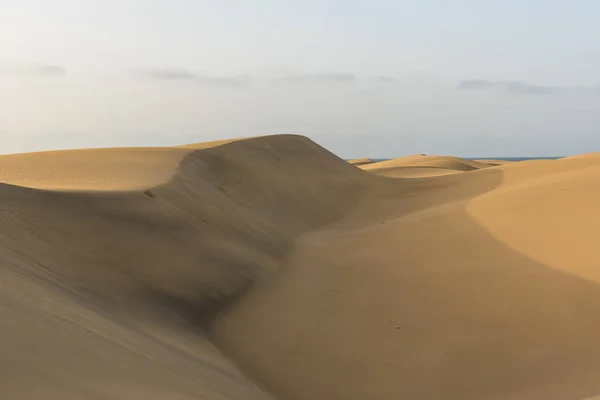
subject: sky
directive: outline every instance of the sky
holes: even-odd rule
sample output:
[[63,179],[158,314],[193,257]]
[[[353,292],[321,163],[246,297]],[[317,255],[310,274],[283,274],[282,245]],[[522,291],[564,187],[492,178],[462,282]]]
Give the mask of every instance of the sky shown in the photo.
[[600,151],[600,3],[596,0],[453,0],[297,0],[0,0],[0,153],[88,147],[176,145],[225,138],[287,133],[304,134],[342,157],[396,157],[418,153],[468,156],[558,156]]

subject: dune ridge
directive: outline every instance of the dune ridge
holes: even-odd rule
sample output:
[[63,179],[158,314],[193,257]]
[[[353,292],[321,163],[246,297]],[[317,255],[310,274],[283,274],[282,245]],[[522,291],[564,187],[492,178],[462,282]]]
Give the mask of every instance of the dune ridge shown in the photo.
[[373,162],[376,162],[370,158],[359,158],[355,159],[352,159],[348,160],[349,163],[353,165],[358,166],[375,163]]
[[[19,155],[0,158],[0,178],[4,183],[0,187],[0,215],[2,219],[2,281],[11,286],[0,309],[4,321],[19,321],[2,325],[2,339],[11,345],[0,348],[3,390],[21,398],[83,398],[108,395],[119,398],[268,398],[267,394],[245,378],[206,338],[207,322],[257,280],[275,271],[296,235],[340,217],[361,195],[365,175],[307,139],[288,135],[265,139],[250,139],[201,150],[155,149],[97,150]],[[99,175],[100,189],[88,186],[94,174]],[[71,346],[73,337],[89,343],[89,347]],[[157,365],[144,363],[139,354],[158,360]],[[41,374],[49,375],[32,385],[32,378]],[[88,170],[76,168],[87,159]],[[10,304],[20,304],[19,316]],[[190,332],[198,332],[205,339],[190,336]],[[31,299],[22,300],[25,292],[31,292]],[[95,381],[84,384],[89,373]],[[49,342],[53,351],[43,350]],[[31,330],[36,336],[22,334]],[[98,359],[100,350],[106,359]]]
[[359,164],[360,168],[379,175],[396,178],[416,178],[438,176],[446,175],[475,170],[492,166],[492,165],[481,162],[469,160],[457,157],[445,156],[429,156],[421,154],[393,159],[371,164]]
[[82,191],[138,190],[160,185],[168,181],[176,171],[182,159],[193,150],[189,148],[101,148],[95,149],[54,151],[6,155],[0,156],[0,180],[4,183],[39,189]]
[[0,383],[4,392],[18,399],[322,399],[589,400],[600,393],[600,358],[597,354],[600,319],[600,259],[594,239],[600,228],[595,206],[600,198],[600,158],[592,156],[491,165],[453,157],[421,155],[356,167],[305,138],[291,134],[166,148],[95,150],[0,156],[0,290]]

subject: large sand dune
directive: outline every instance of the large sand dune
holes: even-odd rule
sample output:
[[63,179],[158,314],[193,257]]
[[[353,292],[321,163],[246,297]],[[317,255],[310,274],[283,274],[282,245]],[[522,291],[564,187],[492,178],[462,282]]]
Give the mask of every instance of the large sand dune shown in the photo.
[[0,340],[0,387],[6,399],[486,399],[583,400],[600,394],[600,255],[596,246],[600,223],[600,156],[495,165],[450,157],[417,156],[355,167],[300,136],[283,135],[168,148],[100,149],[0,156]]

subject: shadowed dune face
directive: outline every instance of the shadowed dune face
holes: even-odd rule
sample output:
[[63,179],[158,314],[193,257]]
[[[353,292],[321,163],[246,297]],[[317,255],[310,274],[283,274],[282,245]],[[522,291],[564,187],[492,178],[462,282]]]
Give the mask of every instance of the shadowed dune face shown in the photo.
[[[276,268],[277,261],[286,251],[292,239],[303,232],[339,218],[356,202],[363,188],[364,174],[344,164],[316,145],[294,137],[281,137],[269,146],[248,140],[206,150],[187,152],[166,183],[142,192],[136,191],[91,193],[86,191],[66,192],[28,190],[16,187],[3,189],[6,200],[18,203],[23,212],[17,218],[21,221],[25,215],[36,226],[36,231],[54,248],[61,249],[68,247],[92,254],[101,264],[132,275],[136,279],[148,280],[175,295],[200,299],[204,296],[219,296],[228,285],[224,280],[238,277],[228,267],[235,268],[244,279]],[[78,233],[80,225],[94,233],[93,239]],[[316,157],[311,165],[306,166],[305,161],[312,156]],[[205,290],[198,285],[216,286]],[[135,179],[132,187],[137,188],[139,184]],[[45,180],[44,186],[54,184]],[[207,268],[197,267],[202,262]],[[197,281],[189,274],[198,275]],[[103,254],[104,248],[112,250]],[[15,247],[21,240],[14,240]],[[133,249],[145,249],[141,253]]]
[[[141,168],[121,174],[118,186],[109,185],[123,161],[132,165],[129,158],[106,162],[98,169],[112,191],[92,191],[80,182],[88,179],[80,173],[70,188],[59,172],[72,173],[72,158],[106,159],[88,154],[69,154],[70,159],[41,160],[42,165],[52,165],[56,178],[47,170],[28,183],[32,186],[60,187],[63,191],[49,191],[4,184],[0,187],[1,247],[2,253],[1,281],[7,286],[0,309],[3,343],[0,353],[3,376],[11,378],[2,384],[3,390],[20,398],[87,398],[150,399],[157,398],[264,399],[270,396],[246,379],[206,338],[203,328],[213,315],[246,290],[255,281],[274,272],[296,236],[340,217],[357,202],[363,190],[366,175],[308,140],[290,135],[273,138],[242,141],[204,150],[187,151],[175,169],[168,165],[169,178],[158,186],[141,190],[141,183],[156,182],[168,175],[165,171],[139,179],[146,173],[141,166],[165,168],[165,159],[153,160],[128,149]],[[6,163],[0,158],[1,179],[9,181],[18,161],[15,156]],[[12,181],[23,181],[17,172]],[[174,153],[167,148],[167,158]]]
[[468,211],[470,216],[497,239],[512,249],[530,258],[550,267],[580,276],[593,282],[600,283],[600,264],[598,254],[594,250],[598,241],[598,230],[600,226],[600,214],[597,206],[600,202],[600,157],[574,157],[559,160],[520,165],[516,164],[503,169],[504,183],[496,190],[482,195],[469,204]]
[[412,156],[362,171],[300,136],[285,135],[158,149],[110,149],[0,156],[0,289],[0,328],[4,345],[0,347],[0,374],[3,394],[22,399],[391,399],[580,400],[600,394],[600,338],[600,291],[596,267],[600,261],[593,238],[600,225],[596,217],[598,158],[593,156],[495,166],[452,157]]

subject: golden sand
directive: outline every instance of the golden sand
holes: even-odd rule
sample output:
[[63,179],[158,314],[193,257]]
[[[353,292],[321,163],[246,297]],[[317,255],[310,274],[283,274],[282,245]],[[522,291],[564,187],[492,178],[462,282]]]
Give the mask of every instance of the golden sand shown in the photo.
[[358,159],[354,159],[348,160],[349,163],[353,165],[358,166],[370,164],[374,163],[375,161],[369,158],[356,158]]
[[501,163],[491,160],[471,161],[454,157],[420,155],[355,167],[301,136],[279,135],[168,148],[90,149],[0,156],[0,339],[0,389],[6,399],[229,399],[352,400],[356,399],[555,400],[589,400],[600,394],[600,271],[597,240],[600,229],[600,156],[592,155],[547,161]]

